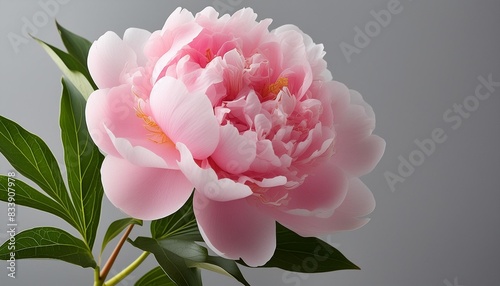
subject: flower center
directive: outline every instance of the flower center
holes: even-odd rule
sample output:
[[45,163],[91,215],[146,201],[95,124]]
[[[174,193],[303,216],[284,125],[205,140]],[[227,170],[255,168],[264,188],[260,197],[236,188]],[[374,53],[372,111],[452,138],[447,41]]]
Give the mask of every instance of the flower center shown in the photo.
[[[266,88],[268,89],[264,89],[263,98],[268,99],[274,99],[279,92],[285,87],[288,87],[288,82],[289,84],[288,78],[284,77],[279,77],[276,81],[276,82],[271,84]],[[267,98],[271,95],[273,95],[273,97],[271,98]]]
[[208,48],[205,53],[205,57],[207,58],[207,63],[210,63],[213,59],[214,58],[213,55],[212,50],[209,48]]
[[148,134],[149,138],[148,139],[158,144],[162,144],[166,143],[168,144],[175,145],[174,144],[170,138],[165,134],[157,123],[148,115],[142,110],[140,103],[136,109],[136,115],[143,120],[145,124],[144,125],[145,129],[149,131],[150,133]]

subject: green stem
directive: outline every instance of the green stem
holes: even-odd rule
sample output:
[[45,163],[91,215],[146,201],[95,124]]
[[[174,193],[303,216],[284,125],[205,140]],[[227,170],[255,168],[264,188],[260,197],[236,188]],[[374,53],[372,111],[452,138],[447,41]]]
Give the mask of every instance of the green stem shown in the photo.
[[100,279],[100,270],[98,266],[96,269],[95,267],[94,274],[94,286],[102,286],[104,281]]
[[113,286],[120,282],[121,281],[127,276],[131,273],[147,258],[150,253],[146,251],[145,251],[133,262],[123,270],[115,276],[107,281],[106,281],[104,285],[107,286]]

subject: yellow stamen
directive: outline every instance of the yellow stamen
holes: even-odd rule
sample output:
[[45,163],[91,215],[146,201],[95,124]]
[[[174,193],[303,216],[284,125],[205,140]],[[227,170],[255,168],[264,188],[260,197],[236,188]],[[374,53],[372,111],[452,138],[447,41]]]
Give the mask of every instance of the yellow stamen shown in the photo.
[[271,94],[277,95],[283,88],[288,86],[288,78],[283,77],[279,77],[276,81],[276,82],[270,85],[268,89]]
[[154,120],[149,115],[145,114],[141,107],[140,103],[136,109],[136,115],[140,118],[144,120],[145,123],[144,128],[152,133],[148,134],[151,137],[148,139],[156,143],[161,144],[167,143],[172,145],[174,144],[171,140],[162,130]]
[[205,55],[207,59],[207,63],[211,62],[212,61],[214,57],[213,58],[213,54],[210,48],[209,47],[206,51]]

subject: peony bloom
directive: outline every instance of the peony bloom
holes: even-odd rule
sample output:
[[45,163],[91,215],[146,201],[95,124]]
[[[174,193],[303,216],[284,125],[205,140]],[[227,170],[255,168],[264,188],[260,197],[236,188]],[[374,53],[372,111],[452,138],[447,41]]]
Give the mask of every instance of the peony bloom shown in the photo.
[[315,44],[310,37],[294,26],[288,25],[269,31],[270,19],[256,22],[257,15],[249,8],[221,17],[210,7],[194,16],[186,10],[178,9],[168,18],[162,30],[151,33],[138,29],[128,29],[122,39],[108,31],[92,45],[88,60],[90,72],[99,88],[89,98],[86,112],[89,129],[95,142],[107,154],[102,169],[102,179],[106,195],[114,205],[133,217],[145,219],[158,219],[179,210],[195,187],[194,210],[203,239],[219,255],[232,259],[242,259],[251,266],[264,265],[272,256],[276,247],[275,229],[276,221],[305,237],[358,228],[365,224],[375,205],[373,195],[358,177],[371,171],[381,158],[386,143],[372,133],[375,127],[375,114],[360,94],[333,80],[324,60],[323,46]]

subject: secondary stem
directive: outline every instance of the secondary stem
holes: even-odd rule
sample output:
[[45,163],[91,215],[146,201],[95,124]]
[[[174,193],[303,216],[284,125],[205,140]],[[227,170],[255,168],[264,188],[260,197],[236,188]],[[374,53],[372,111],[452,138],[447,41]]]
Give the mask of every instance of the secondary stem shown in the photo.
[[113,286],[120,282],[121,281],[127,276],[131,273],[147,258],[150,253],[146,251],[145,251],[133,262],[123,270],[115,276],[107,281],[105,283],[106,286]]
[[123,245],[127,239],[135,224],[131,224],[127,229],[126,231],[113,251],[110,257],[103,268],[102,269],[100,273],[99,278],[100,281],[104,281],[109,273]]

